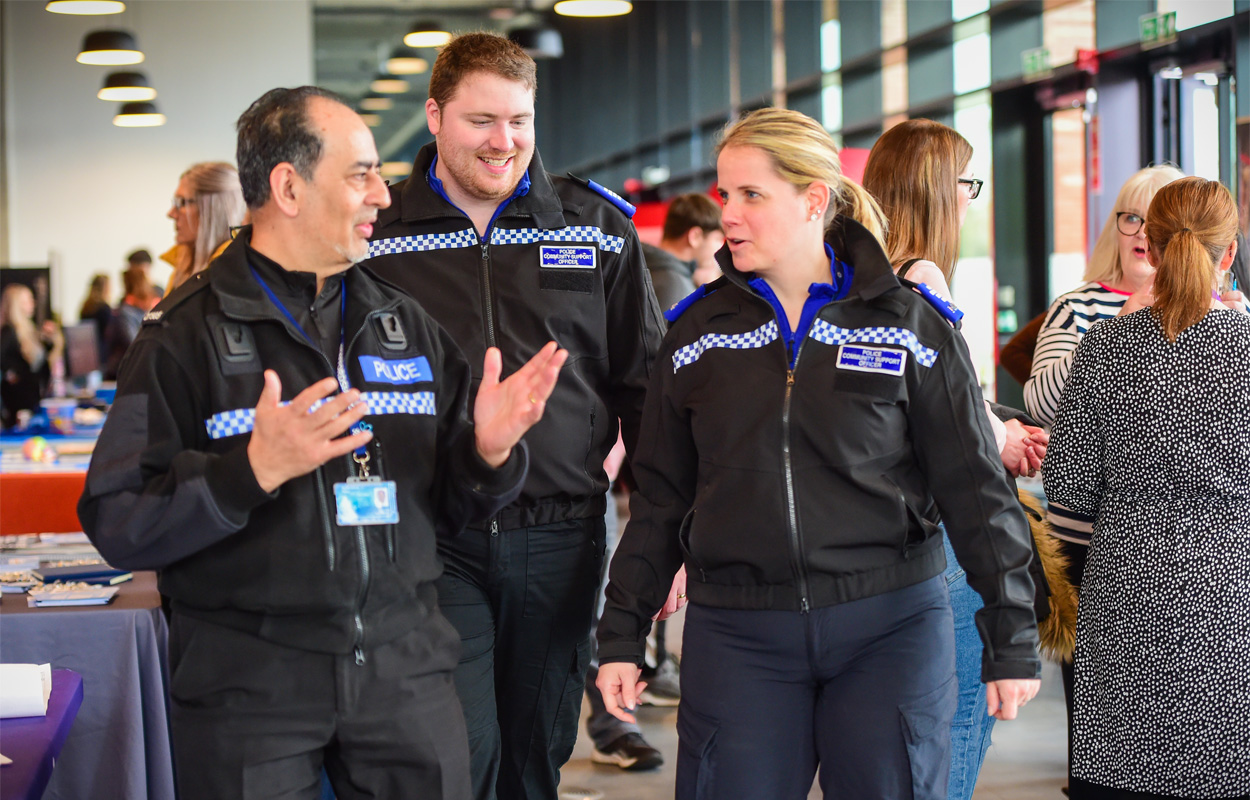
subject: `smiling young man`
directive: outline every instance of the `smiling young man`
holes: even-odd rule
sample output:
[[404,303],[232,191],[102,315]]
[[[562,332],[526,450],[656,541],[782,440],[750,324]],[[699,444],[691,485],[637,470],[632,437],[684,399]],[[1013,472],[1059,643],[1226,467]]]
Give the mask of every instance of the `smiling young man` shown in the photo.
[[209,270],[194,275],[148,315],[121,368],[117,397],[101,435],[78,510],[85,530],[110,563],[132,569],[159,569],[161,592],[171,599],[171,723],[181,798],[319,797],[323,765],[339,796],[468,798],[468,740],[451,676],[459,648],[456,633],[439,612],[434,584],[441,569],[434,542],[516,497],[527,469],[521,435],[540,417],[566,355],[551,344],[502,383],[497,351],[486,354],[471,424],[467,416],[471,371],[453,342],[410,298],[358,268],[379,211],[390,204],[372,135],[356,113],[323,89],[274,89],[255,102],[238,121],[240,178],[252,219]]
[[627,450],[635,444],[650,365],[662,337],[662,324],[626,204],[585,183],[546,174],[534,144],[535,63],[515,44],[497,35],[478,33],[460,36],[441,51],[431,74],[427,121],[436,141],[418,152],[411,177],[391,188],[392,205],[378,216],[367,268],[413,295],[449,332],[472,363],[490,346],[498,346],[508,367],[550,338],[569,350],[570,360],[542,421],[527,434],[532,469],[519,499],[495,515],[485,515],[455,540],[439,542],[446,569],[438,587],[441,607],[461,635],[463,650],[455,679],[469,731],[475,798],[555,799],[560,766],[569,758],[576,738],[583,680],[588,661],[588,633],[602,562],[607,477],[602,465],[617,436],[619,418]]

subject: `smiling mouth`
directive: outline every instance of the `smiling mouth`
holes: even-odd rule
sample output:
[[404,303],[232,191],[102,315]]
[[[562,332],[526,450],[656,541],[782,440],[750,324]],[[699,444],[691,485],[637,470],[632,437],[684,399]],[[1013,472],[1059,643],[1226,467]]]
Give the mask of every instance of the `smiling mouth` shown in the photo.
[[478,156],[479,159],[488,165],[497,168],[506,166],[511,161],[514,156],[508,155],[510,156],[490,158],[492,157]]

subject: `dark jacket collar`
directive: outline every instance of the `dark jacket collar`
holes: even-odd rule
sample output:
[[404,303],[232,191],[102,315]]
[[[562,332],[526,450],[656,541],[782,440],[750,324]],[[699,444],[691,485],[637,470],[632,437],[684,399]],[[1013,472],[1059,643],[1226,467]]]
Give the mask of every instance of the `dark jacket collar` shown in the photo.
[[[858,297],[864,300],[872,300],[901,287],[879,242],[865,227],[853,219],[839,215],[826,233],[825,241],[833,248],[836,256],[854,268],[853,282],[848,297]],[[735,268],[728,248],[724,247],[715,255],[726,278],[746,291],[754,292],[748,285],[755,273],[744,273]]]
[[[453,217],[464,217],[463,213],[433,190],[428,183],[426,176],[437,152],[437,142],[431,142],[421,148],[416,157],[413,170],[409,177],[394,187],[393,195],[397,201],[385,215],[390,218],[398,217],[406,223],[430,219]],[[539,152],[535,148],[528,172],[531,183],[529,193],[511,200],[500,217],[528,217],[533,219],[535,225],[545,228],[566,228],[562,203],[548,174],[543,167]]]
[[[282,266],[251,249],[250,244],[252,229],[250,225],[242,228],[224,252],[215,259],[207,272],[211,287],[227,317],[243,320],[278,320],[289,328],[293,336],[303,341],[303,337],[274,305],[256,281],[251,269],[250,255],[255,253],[257,270],[280,297],[296,296],[291,292],[304,284],[310,277],[315,284],[313,273],[291,272],[282,277],[277,271],[285,272]],[[354,264],[344,274],[344,287],[348,294],[346,328],[353,333],[362,326],[367,315],[376,310],[388,309],[399,304],[400,300],[385,293],[374,279]]]

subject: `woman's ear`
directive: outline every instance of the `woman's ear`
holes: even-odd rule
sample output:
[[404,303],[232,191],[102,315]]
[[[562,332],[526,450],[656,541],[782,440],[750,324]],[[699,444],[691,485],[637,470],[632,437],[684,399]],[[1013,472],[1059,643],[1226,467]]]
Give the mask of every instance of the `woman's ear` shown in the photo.
[[1237,241],[1234,239],[1226,250],[1218,265],[1219,271],[1225,271],[1231,268],[1231,266],[1235,259],[1238,249]]

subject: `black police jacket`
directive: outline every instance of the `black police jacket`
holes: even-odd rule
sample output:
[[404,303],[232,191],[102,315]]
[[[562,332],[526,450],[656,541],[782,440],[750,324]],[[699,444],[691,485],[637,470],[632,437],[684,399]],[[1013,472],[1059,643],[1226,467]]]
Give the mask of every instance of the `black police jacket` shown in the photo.
[[339,654],[385,642],[417,626],[437,605],[434,583],[442,569],[434,538],[455,534],[467,520],[488,514],[516,496],[525,475],[525,448],[517,447],[503,467],[494,471],[477,455],[472,425],[466,416],[470,371],[450,337],[407,296],[356,266],[346,271],[345,364],[351,385],[364,393],[376,440],[368,446],[372,473],[397,483],[398,525],[348,526],[337,523],[334,485],[358,473],[349,454],[266,493],[257,485],[246,450],[265,368],[279,373],[284,401],[336,371],[329,358],[281,313],[252,275],[245,229],[210,268],[182,285],[151,312],[123,362],[116,396],[91,463],[78,511],[86,533],[109,563],[127,569],[160,569],[159,586],[178,612],[247,631],[283,645]]
[[433,142],[419,151],[411,177],[391,187],[392,206],[380,212],[366,266],[381,277],[407,291],[448,330],[470,362],[476,387],[487,346],[501,348],[505,375],[516,369],[551,339],[571,353],[541,420],[525,435],[531,461],[528,479],[518,500],[492,520],[506,529],[603,515],[608,481],[602,464],[617,438],[619,420],[627,451],[634,451],[651,366],[665,327],[652,291],[635,230],[629,218],[603,196],[576,181],[547,174],[536,150],[529,169],[530,191],[507,202],[484,237],[479,237],[467,216],[430,187],[426,176],[437,150]]
[[963,337],[919,294],[898,281],[877,241],[856,222],[841,217],[827,239],[840,259],[854,266],[853,281],[846,297],[824,305],[800,345],[793,370],[771,306],[734,267],[726,248],[717,255],[726,274],[672,324],[662,347],[644,412],[645,436],[632,463],[639,489],[632,498],[630,523],[611,564],[608,601],[599,629],[600,661],[640,661],[651,616],[664,604],[672,576],[685,563],[690,602],[721,608],[805,611],[892,591],[936,576],[944,569],[943,542],[935,520],[939,513],[970,583],[986,601],[976,620],[985,644],[984,679],[1033,678],[1039,673],[1031,578],[1029,529],[997,451]]

